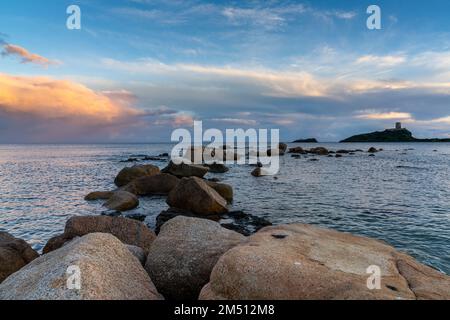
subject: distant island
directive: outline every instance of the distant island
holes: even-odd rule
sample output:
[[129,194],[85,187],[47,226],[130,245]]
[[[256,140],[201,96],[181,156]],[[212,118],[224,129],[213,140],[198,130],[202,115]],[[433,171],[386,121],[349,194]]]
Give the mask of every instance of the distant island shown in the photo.
[[292,142],[294,143],[318,143],[317,139],[313,138],[309,138],[307,139],[299,139]]
[[341,141],[341,143],[352,142],[450,142],[450,139],[419,139],[414,137],[410,131],[405,128],[402,128],[401,122],[397,122],[395,128],[386,130],[363,134],[353,136]]

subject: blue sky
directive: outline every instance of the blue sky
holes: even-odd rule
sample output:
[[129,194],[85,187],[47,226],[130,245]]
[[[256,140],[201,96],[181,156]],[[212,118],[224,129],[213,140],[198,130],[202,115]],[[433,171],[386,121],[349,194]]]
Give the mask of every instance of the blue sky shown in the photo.
[[[173,128],[190,126],[193,120],[202,120],[205,127],[224,128],[279,128],[283,139],[315,137],[323,141],[337,141],[353,134],[385,128],[400,120],[419,137],[449,137],[450,130],[450,1],[420,1],[212,1],[95,0],[75,1],[49,0],[43,2],[18,0],[0,2],[0,44],[3,48],[0,57],[0,142],[129,142],[168,141]],[[66,7],[74,3],[82,9],[81,30],[67,30],[66,25]],[[367,30],[367,7],[376,3],[382,11],[382,30]]]

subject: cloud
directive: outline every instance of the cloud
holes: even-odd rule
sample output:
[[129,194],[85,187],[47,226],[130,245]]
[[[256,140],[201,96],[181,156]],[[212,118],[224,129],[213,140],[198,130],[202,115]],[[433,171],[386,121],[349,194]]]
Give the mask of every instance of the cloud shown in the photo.
[[26,114],[47,119],[81,119],[90,120],[96,122],[113,122],[128,116],[137,116],[142,112],[129,106],[130,101],[130,97],[129,93],[121,92],[122,98],[115,100],[111,99],[108,95],[117,95],[111,92],[107,93],[96,92],[78,83],[64,80],[56,80],[45,77],[35,77],[13,76],[4,74],[0,74],[0,110],[7,113]]
[[406,62],[406,57],[402,55],[396,55],[398,56],[393,55],[381,56],[369,55],[365,55],[360,57],[359,57],[356,62],[358,64],[365,64],[377,67],[391,67],[396,66],[402,64]]
[[20,46],[11,44],[4,44],[2,53],[0,54],[4,57],[9,56],[13,56],[21,58],[21,63],[25,64],[28,63],[36,64],[45,67],[52,65],[56,65],[61,63],[60,62],[51,60],[37,54],[31,53],[26,49]]
[[410,113],[402,112],[395,112],[391,111],[393,112],[375,113],[369,113],[358,115],[357,114],[356,118],[370,120],[407,120],[412,119],[412,115]]
[[255,126],[259,123],[255,120],[249,119],[228,118],[212,118],[214,119],[210,119],[210,121],[215,122],[219,122],[225,124],[243,125],[248,126]]

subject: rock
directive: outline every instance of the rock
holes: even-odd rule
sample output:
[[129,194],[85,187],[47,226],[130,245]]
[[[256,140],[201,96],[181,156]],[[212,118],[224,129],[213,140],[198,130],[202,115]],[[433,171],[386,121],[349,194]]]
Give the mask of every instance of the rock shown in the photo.
[[261,177],[262,175],[262,169],[259,167],[258,167],[254,169],[251,173],[252,176],[257,177]]
[[120,161],[122,163],[136,162],[140,161],[136,158],[128,158],[128,159]]
[[163,173],[165,173],[173,175],[180,178],[187,177],[194,177],[203,178],[209,170],[207,167],[199,165],[195,165],[182,163],[179,165],[177,165],[171,161],[167,167],[162,170]]
[[[40,257],[32,262],[10,277],[0,285],[0,300],[161,300],[161,296],[157,291],[148,275],[142,267],[139,262],[119,240],[110,234],[95,233],[87,235],[72,242],[60,249]],[[81,286],[79,290],[68,288],[68,284],[76,284],[71,279],[77,270],[71,271],[69,267],[78,268],[81,278]]]
[[121,216],[123,214],[119,211],[113,210],[109,210],[101,212],[101,214],[102,216],[117,217]]
[[301,156],[298,154],[292,154],[291,157],[297,159],[301,159]]
[[378,151],[376,148],[372,147],[370,149],[369,147],[368,153],[377,153]]
[[229,171],[229,168],[227,167],[223,164],[218,163],[214,162],[213,164],[205,164],[205,166],[209,168],[209,172],[214,173],[225,173]]
[[342,154],[337,154],[336,153],[335,158],[342,158],[343,157]]
[[131,219],[142,222],[147,218],[147,215],[139,213],[131,213],[133,214],[129,214],[125,215],[126,218]]
[[127,167],[121,170],[115,179],[114,183],[119,187],[125,186],[126,185],[135,179],[146,176],[150,176],[155,175],[160,173],[160,169],[153,165],[148,164],[146,165],[138,165],[131,167]]
[[312,159],[308,159],[310,160],[308,161],[315,162],[319,161],[319,159],[313,158]]
[[18,239],[9,234],[5,232],[0,232],[0,283],[2,283],[6,278],[26,265],[38,257],[40,255],[35,251],[34,251],[28,243],[21,239]]
[[270,221],[251,214],[248,214],[242,211],[232,211],[234,212],[229,212],[222,216],[220,222],[221,226],[227,229],[235,231],[245,236],[248,236],[256,232],[265,227],[273,225]]
[[163,173],[156,175],[138,178],[134,180],[122,188],[121,190],[129,192],[134,194],[138,196],[161,195],[165,195],[169,193],[178,183],[179,179],[172,175]]
[[127,249],[131,252],[130,253],[138,259],[142,266],[145,266],[146,259],[146,255],[144,250],[141,248],[136,246],[130,245],[126,245]]
[[[331,300],[355,299],[360,300],[383,299],[427,299],[431,298],[450,299],[450,277],[418,263],[412,258],[377,240],[301,224],[293,224],[265,228],[249,238],[249,242],[235,247],[222,256],[212,271],[210,283],[204,287],[200,295],[200,299],[270,300],[302,300],[306,299]],[[368,267],[378,266],[381,271],[381,286],[379,290],[371,290],[367,288],[368,279],[374,273],[368,273]]]
[[207,180],[206,179],[206,183],[212,188],[220,195],[229,203],[233,203],[233,190],[232,186],[229,185],[224,183],[219,183]]
[[336,153],[339,154],[348,154],[351,152],[347,150],[337,150]]
[[221,196],[203,180],[196,177],[192,177],[190,178],[183,178],[169,194],[166,202],[170,206],[175,208],[187,210],[200,215],[220,214],[228,212],[227,205],[227,201]]
[[279,143],[279,155],[281,155],[281,156],[285,154],[287,150],[288,146],[286,143]]
[[138,221],[121,217],[95,216],[77,216],[69,219],[66,224],[64,233],[49,240],[43,251],[45,253],[53,251],[61,247],[66,242],[78,236],[79,237],[92,233],[110,233],[126,244],[138,246],[148,252],[150,245],[156,237],[155,233],[144,224]]
[[315,147],[317,148],[313,148],[309,150],[309,153],[317,155],[328,155],[329,153],[329,152],[326,148],[322,147]]
[[289,149],[289,153],[294,154],[304,154],[307,152],[301,147],[294,147],[296,148],[291,148]]
[[145,268],[158,290],[169,300],[196,300],[202,288],[209,280],[210,273],[220,256],[233,247],[245,241],[245,237],[235,232],[223,228],[217,223],[206,219],[190,218],[180,216],[171,220],[164,225],[157,238],[153,243],[149,252]]
[[229,212],[222,215],[216,215],[198,216],[191,212],[173,208],[169,208],[169,209],[161,212],[156,219],[156,226],[155,230],[156,234],[159,234],[161,227],[168,221],[178,216],[200,218],[208,219],[220,223],[221,226],[227,229],[235,231],[245,236],[249,236],[264,227],[272,225],[272,223],[265,219],[240,211]]
[[163,153],[158,156],[160,157],[167,157],[165,158],[169,157],[169,153]]
[[133,194],[129,192],[125,191],[117,191],[113,193],[113,194],[103,206],[111,210],[120,211],[120,212],[125,211],[131,210],[135,208],[139,205],[139,199]]
[[85,198],[86,201],[103,200],[107,200],[115,193],[111,191],[95,191],[97,192],[92,192],[88,194]]
[[375,157],[375,154],[370,154],[369,157]]

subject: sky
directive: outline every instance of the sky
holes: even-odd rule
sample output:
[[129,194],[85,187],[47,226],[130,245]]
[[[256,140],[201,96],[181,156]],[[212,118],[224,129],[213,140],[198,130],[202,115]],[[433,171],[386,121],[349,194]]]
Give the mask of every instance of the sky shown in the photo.
[[[0,1],[0,143],[168,142],[175,128],[191,128],[194,120],[203,121],[203,128],[234,129],[279,129],[283,141],[314,137],[324,142],[339,141],[351,135],[393,127],[399,120],[419,138],[450,137],[450,2],[446,0],[410,1],[403,0],[387,1],[341,0],[289,1],[276,0],[262,1],[133,0],[43,0]],[[381,8],[381,30],[369,30],[366,25],[368,6],[374,4]],[[71,30],[66,27],[67,9],[72,4],[81,8],[81,30]]]

